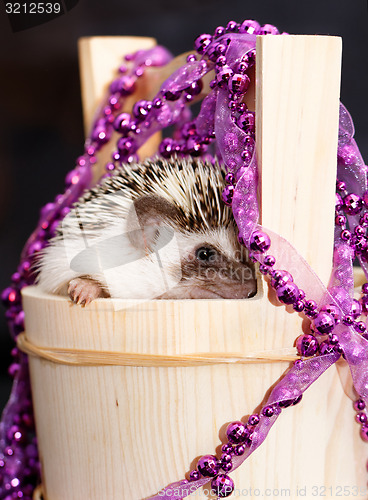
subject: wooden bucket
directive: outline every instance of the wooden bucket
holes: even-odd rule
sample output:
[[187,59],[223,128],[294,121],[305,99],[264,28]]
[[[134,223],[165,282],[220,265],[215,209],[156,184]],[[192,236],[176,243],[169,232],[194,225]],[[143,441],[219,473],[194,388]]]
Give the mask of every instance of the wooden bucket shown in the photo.
[[[133,366],[74,366],[30,356],[30,370],[46,500],[136,500],[149,497],[170,483],[182,479],[195,465],[195,459],[204,454],[214,454],[225,440],[226,424],[256,411],[272,386],[288,368],[290,361],[280,361],[280,350],[292,347],[301,330],[302,318],[271,304],[266,284],[258,277],[258,295],[248,300],[118,301],[100,298],[84,309],[72,305],[66,298],[47,295],[34,286],[23,290],[27,340],[36,346],[49,349],[92,351],[91,355],[130,359]],[[326,284],[331,268],[341,43],[335,37],[259,37],[257,44],[257,151],[260,167],[263,224],[284,236],[294,244]],[[351,402],[345,393],[352,382],[333,366],[305,393],[300,405],[284,410],[265,442],[232,476],[236,485],[235,497],[261,496],[299,498],[353,496],[366,499],[364,443],[360,440]],[[226,355],[259,357],[257,353],[268,351],[263,362],[183,366],[176,360],[173,366],[155,366],[156,357],[210,354],[220,358]],[[187,498],[213,498],[201,489]]]
[[[181,367],[93,366],[69,366],[30,356],[30,369],[44,486],[44,498],[48,500],[117,499],[136,500],[148,497],[169,483],[181,479],[193,466],[195,457],[217,451],[224,440],[226,424],[242,417],[256,409],[272,385],[288,367],[288,362]],[[23,291],[27,337],[33,344],[44,347],[159,355],[181,355],[197,353],[252,353],[278,346],[281,336],[262,335],[265,314],[262,290],[250,300],[221,300],[151,301],[138,304],[120,303],[118,312],[108,304],[109,300],[99,299],[84,309],[72,306],[67,299],[43,294],[36,286]],[[337,497],[340,487],[365,489],[365,456],[350,402],[343,391],[337,370],[333,366],[306,393],[300,405],[284,411],[263,445],[232,476],[243,496],[259,495],[296,497],[306,491],[309,499],[317,490],[319,497],[325,490]],[[189,498],[208,498],[205,493],[192,494]]]

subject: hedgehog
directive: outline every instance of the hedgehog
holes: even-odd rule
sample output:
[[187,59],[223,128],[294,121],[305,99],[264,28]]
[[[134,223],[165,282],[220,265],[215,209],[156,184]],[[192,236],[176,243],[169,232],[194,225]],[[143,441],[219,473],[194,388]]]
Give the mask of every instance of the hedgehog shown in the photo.
[[225,168],[217,161],[203,161],[199,159],[174,157],[168,160],[158,157],[140,163],[123,165],[115,170],[112,176],[106,178],[97,186],[85,192],[60,224],[56,234],[42,252],[38,264],[38,284],[44,291],[69,296],[72,301],[83,306],[98,298],[149,299],[243,299],[252,297],[256,292],[255,271],[247,256],[246,249],[239,244],[236,225],[230,208],[223,202],[221,194],[225,184]]

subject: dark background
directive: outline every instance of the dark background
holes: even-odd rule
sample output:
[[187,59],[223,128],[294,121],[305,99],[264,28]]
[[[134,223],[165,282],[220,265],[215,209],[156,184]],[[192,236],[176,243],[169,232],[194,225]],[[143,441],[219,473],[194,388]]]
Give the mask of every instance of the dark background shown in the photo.
[[[75,158],[82,152],[83,134],[77,54],[77,41],[80,36],[103,35],[134,35],[155,37],[159,44],[166,46],[175,55],[190,50],[196,36],[204,32],[212,33],[218,25],[226,25],[229,20],[241,21],[246,18],[276,25],[280,30],[295,34],[326,34],[343,36],[342,100],[352,114],[356,127],[356,138],[364,158],[368,162],[368,92],[367,53],[368,17],[366,0],[186,0],[182,1],[174,0],[79,0],[76,6],[66,14],[45,24],[13,34],[5,12],[4,3],[0,4],[0,261],[0,290],[7,286],[11,275],[16,269],[23,244],[37,223],[39,209],[63,190],[65,174],[73,168]],[[10,381],[6,374],[10,358],[11,343],[4,318],[4,310],[0,305],[0,411],[9,395]]]

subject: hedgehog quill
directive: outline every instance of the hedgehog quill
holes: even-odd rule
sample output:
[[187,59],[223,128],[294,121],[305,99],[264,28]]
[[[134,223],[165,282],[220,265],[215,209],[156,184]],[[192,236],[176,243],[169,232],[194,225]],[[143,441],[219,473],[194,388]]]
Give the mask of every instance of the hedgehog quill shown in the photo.
[[77,304],[86,305],[96,298],[103,297],[145,299],[243,299],[252,297],[257,292],[253,266],[249,262],[244,248],[238,243],[236,225],[230,209],[221,199],[221,193],[225,185],[225,169],[219,165],[190,158],[165,160],[160,157],[137,164],[121,166],[111,177],[105,179],[101,184],[86,192],[62,222],[56,235],[44,250],[38,263],[39,271],[38,281],[42,289],[48,292],[67,295]]

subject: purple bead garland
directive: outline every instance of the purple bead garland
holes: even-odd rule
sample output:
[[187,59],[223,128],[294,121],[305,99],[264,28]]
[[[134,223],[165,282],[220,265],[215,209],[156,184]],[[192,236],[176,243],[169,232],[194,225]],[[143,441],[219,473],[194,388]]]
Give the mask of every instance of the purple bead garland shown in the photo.
[[[111,138],[113,129],[120,134],[116,149],[106,167],[107,176],[124,162],[136,161],[138,148],[155,132],[170,125],[177,125],[173,137],[163,139],[158,152],[165,158],[174,154],[210,157],[213,149],[229,168],[222,200],[233,208],[239,227],[239,241],[249,249],[251,257],[260,264],[260,270],[275,290],[279,300],[312,320],[311,334],[299,336],[295,345],[302,358],[295,363],[285,377],[275,387],[259,414],[250,415],[246,424],[240,421],[231,422],[227,429],[228,443],[223,444],[221,458],[206,454],[199,459],[196,469],[190,472],[189,479],[177,483],[181,489],[180,496],[163,493],[153,498],[180,499],[192,492],[189,487],[199,487],[212,477],[211,488],[218,498],[225,498],[234,491],[234,483],[226,473],[236,468],[262,443],[283,408],[297,404],[310,384],[343,354],[350,364],[354,362],[347,343],[356,330],[361,342],[365,342],[366,323],[358,320],[361,313],[368,315],[368,285],[364,286],[360,301],[348,300],[341,291],[350,283],[345,275],[342,281],[335,264],[336,287],[328,304],[319,304],[305,294],[286,270],[275,269],[276,257],[265,253],[272,248],[270,235],[257,225],[258,211],[255,195],[256,188],[254,154],[255,117],[242,101],[251,81],[246,71],[255,63],[255,34],[278,35],[279,31],[272,25],[261,26],[255,21],[245,20],[241,24],[231,21],[225,27],[219,26],[212,35],[204,33],[195,40],[196,54],[188,55],[187,65],[177,71],[163,84],[160,92],[152,101],[140,100],[134,105],[132,115],[120,112],[123,100],[134,92],[137,80],[148,66],[165,64],[169,59],[168,53],[159,47],[150,51],[140,51],[125,58],[127,63],[119,68],[119,76],[110,84],[110,93],[94,124],[83,155],[78,160],[75,169],[66,176],[66,192],[42,209],[39,225],[26,244],[19,269],[12,277],[12,285],[3,291],[2,298],[8,309],[7,316],[14,339],[23,329],[24,316],[21,306],[20,290],[34,280],[31,268],[34,257],[55,233],[58,222],[66,215],[70,206],[91,183],[91,168],[96,161],[96,154]],[[12,396],[4,413],[0,431],[0,475],[5,486],[0,487],[0,500],[21,492],[20,498],[30,498],[39,474],[36,443],[32,436],[34,432],[26,356],[15,350],[11,372],[16,375]],[[358,192],[351,188],[347,179],[337,181],[336,210],[336,228],[341,248],[360,258],[363,268],[368,261],[368,240],[366,230],[368,226],[366,171]],[[352,139],[353,131],[350,118],[343,107],[340,117],[340,138],[338,158],[340,169],[361,166],[361,159]],[[203,101],[199,115],[193,121],[186,106],[203,91],[202,77],[212,69],[215,73],[210,93]],[[363,397],[368,397],[368,391],[354,404],[363,439],[368,441],[368,428]],[[338,300],[339,294],[344,298],[345,302]]]
[[[343,351],[339,343],[339,336],[332,332],[340,322],[341,313],[338,305],[332,304],[319,308],[315,301],[305,298],[305,293],[296,286],[290,274],[285,271],[276,271],[271,268],[276,264],[273,256],[262,256],[270,248],[270,237],[262,231],[254,230],[250,233],[249,244],[250,254],[253,259],[261,264],[260,269],[262,273],[271,277],[271,285],[275,288],[281,302],[294,304],[294,309],[299,312],[304,311],[307,317],[314,319],[314,328],[321,337],[321,343],[312,335],[304,337],[299,344],[299,351],[302,356],[313,356],[320,352],[321,362],[311,358],[311,366],[313,370],[322,369],[323,365],[327,364],[324,369],[337,360]],[[236,195],[236,183],[241,178],[236,175],[236,165],[230,157],[227,162],[229,170],[226,180],[229,184],[225,189],[223,196],[225,203],[234,205],[234,195]],[[269,420],[278,415],[281,409],[300,401],[302,393],[295,394],[295,399],[286,399],[285,394],[278,404],[268,405],[261,410],[261,415]],[[222,57],[218,62],[217,77],[210,87],[223,89],[226,82],[230,81],[234,73],[230,67],[226,65],[226,60]],[[348,193],[344,193],[344,202],[339,194],[337,205],[338,209],[344,208],[347,215],[357,215],[361,209],[359,197],[351,196],[346,198]],[[238,455],[235,450],[231,451],[227,444],[221,448],[224,453],[221,460],[222,465],[225,472],[232,466],[229,457]],[[359,311],[353,302],[348,314],[343,315],[342,324],[353,325]],[[241,433],[243,423],[234,421],[228,428],[228,441],[234,440],[232,433]],[[201,53],[205,54],[211,46],[212,38],[206,35],[206,47],[201,47]],[[303,371],[308,364],[304,361],[299,361],[295,363],[295,369]],[[229,100],[228,106],[233,117],[236,109],[236,100]],[[308,386],[315,378],[315,374],[303,376]],[[344,226],[346,221],[345,217],[338,217],[335,222],[340,226]],[[240,233],[238,241],[247,246],[248,238],[244,238]],[[361,241],[352,241],[356,248],[361,251],[362,247]],[[341,191],[345,190],[345,184],[338,181],[338,189]],[[342,233],[346,240],[350,240],[350,232]],[[363,236],[363,231],[359,229],[354,233],[358,236]],[[238,119],[237,123],[242,129],[244,121]],[[246,149],[240,158],[247,158]],[[214,32],[223,34],[222,28]],[[236,146],[232,138],[232,147]],[[249,219],[252,217],[248,208]],[[329,336],[326,340],[322,340],[325,336]],[[364,417],[360,417],[361,421],[365,421]],[[252,158],[251,151],[248,158]],[[259,444],[255,438],[254,443]],[[212,50],[209,57],[212,58]],[[265,34],[269,31],[265,29]],[[246,451],[242,449],[242,454]]]

